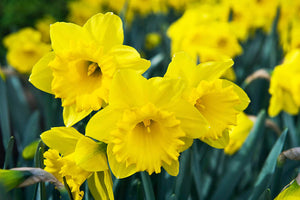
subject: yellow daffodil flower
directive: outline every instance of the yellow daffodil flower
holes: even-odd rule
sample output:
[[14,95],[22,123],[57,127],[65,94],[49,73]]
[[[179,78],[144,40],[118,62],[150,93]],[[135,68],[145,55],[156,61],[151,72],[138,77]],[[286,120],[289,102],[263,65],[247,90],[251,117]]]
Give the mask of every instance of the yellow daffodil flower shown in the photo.
[[50,43],[50,24],[52,24],[56,21],[55,20],[52,16],[45,16],[45,17],[37,21],[35,25],[36,29],[41,33],[42,37],[42,41],[46,43]]
[[87,0],[77,0],[75,1],[69,1],[68,4],[69,11],[68,20],[79,25],[84,25],[90,17],[100,12],[102,12],[102,7],[106,2],[102,0],[93,1]]
[[295,49],[286,55],[283,64],[276,66],[272,74],[270,84],[269,92],[271,95],[270,103],[269,107],[268,112],[271,117],[278,115],[280,111],[284,111],[290,114],[294,115],[299,112],[300,100],[300,71],[299,67],[300,57],[300,49]]
[[108,96],[112,79],[116,71],[127,68],[136,70],[141,74],[150,66],[150,62],[141,58],[138,52],[133,48],[122,44],[123,42],[123,31],[121,18],[111,13],[103,14],[99,13],[88,20],[83,27],[70,23],[56,23],[50,26],[50,34],[53,51],[42,58],[34,67],[29,81],[38,88],[44,91],[55,95],[56,98],[61,98],[62,100],[64,122],[66,126],[71,126],[82,119],[94,110],[98,110],[102,107],[104,103],[108,103]]
[[207,132],[208,126],[205,120],[196,109],[187,102],[180,98],[185,84],[180,79],[172,79],[157,77],[152,78],[148,80],[132,70],[124,70],[118,72],[113,81],[110,93],[110,104],[102,110],[95,114],[88,123],[86,130],[86,135],[108,144],[107,149],[108,158],[111,169],[114,175],[118,178],[125,178],[139,171],[146,171],[150,174],[154,173],[160,173],[162,166],[171,176],[177,176],[179,169],[179,164],[178,159],[179,153],[186,149],[192,144],[193,138],[197,138],[201,134]]
[[172,60],[164,77],[171,77],[176,78],[180,77],[187,82],[187,86],[183,94],[183,98],[196,108],[199,113],[206,119],[210,127],[208,132],[199,133],[199,139],[216,148],[223,148],[227,146],[229,139],[229,132],[232,125],[237,125],[237,115],[243,111],[248,105],[250,101],[247,95],[240,87],[229,81],[220,79],[220,76],[229,68],[233,65],[233,61],[230,59],[217,62],[208,62],[197,65],[192,58],[188,56],[188,54],[182,52],[174,55]]
[[[98,143],[89,138],[82,135],[75,129],[71,127],[57,127],[43,133],[41,137],[43,141],[50,149],[44,153],[45,160],[44,162],[46,171],[54,175],[59,181],[63,183],[63,178],[65,177],[67,183],[70,188],[74,199],[79,200],[83,198],[84,192],[79,190],[81,185],[87,178],[90,190],[95,199],[98,197],[102,197],[99,199],[113,199],[112,183],[111,176],[107,162],[105,143]],[[100,185],[99,186],[99,181],[104,184]]]
[[284,188],[284,190],[279,193],[279,195],[273,200],[294,200],[299,199],[300,193],[300,187],[296,180],[293,180],[289,185]]
[[254,124],[252,120],[250,120],[248,116],[243,113],[240,113],[237,117],[237,126],[233,126],[230,132],[229,133],[229,144],[224,148],[224,152],[229,155],[231,155],[238,151],[241,147],[247,138]]
[[171,54],[181,51],[184,51],[190,54],[196,61],[199,56],[201,62],[216,60],[219,60],[225,57],[232,58],[242,53],[242,49],[238,42],[238,40],[228,21],[229,11],[229,7],[224,8],[219,6],[207,5],[204,4],[187,10],[182,17],[170,26],[167,33],[171,40]]
[[21,73],[30,73],[32,68],[37,61],[51,50],[51,46],[41,41],[41,33],[31,28],[24,28],[15,33],[13,33],[5,37],[3,41],[4,45],[8,48],[7,59],[8,63],[18,71]]

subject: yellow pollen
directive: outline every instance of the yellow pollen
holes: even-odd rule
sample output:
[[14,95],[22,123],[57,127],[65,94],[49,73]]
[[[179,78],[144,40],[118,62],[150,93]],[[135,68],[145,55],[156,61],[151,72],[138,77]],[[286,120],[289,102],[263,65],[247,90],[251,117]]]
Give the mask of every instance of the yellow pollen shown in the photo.
[[149,119],[144,119],[143,122],[144,125],[147,130],[148,134],[149,133],[152,131],[150,130],[151,120]]
[[205,109],[205,104],[204,106],[201,102],[201,99],[200,98],[198,99],[197,100],[194,106],[199,110],[201,110]]
[[88,70],[88,76],[92,75],[97,69],[99,67],[97,63],[93,62],[90,64],[89,63]]

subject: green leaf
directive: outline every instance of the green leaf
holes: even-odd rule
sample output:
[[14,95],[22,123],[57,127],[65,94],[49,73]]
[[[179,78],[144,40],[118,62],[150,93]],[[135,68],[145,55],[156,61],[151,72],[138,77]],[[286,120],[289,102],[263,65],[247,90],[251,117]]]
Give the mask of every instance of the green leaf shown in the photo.
[[40,116],[39,111],[35,111],[30,117],[27,122],[27,124],[25,128],[25,131],[23,132],[22,143],[23,146],[26,146],[31,143],[38,138],[40,132],[39,131],[39,120]]
[[285,140],[287,133],[287,129],[285,129],[279,138],[276,142],[268,156],[260,173],[255,183],[254,188],[252,194],[249,199],[252,200],[256,200],[268,186],[269,186],[277,164],[277,159],[282,150]]
[[188,149],[181,154],[180,161],[180,166],[179,173],[176,179],[175,188],[175,195],[176,199],[188,199],[188,197],[191,192],[192,173],[191,168],[191,149]]
[[90,191],[94,198],[95,199],[113,199],[112,181],[110,171],[108,170],[106,171],[101,171],[93,173],[91,177],[89,178],[88,179],[88,186]]
[[7,192],[16,187],[20,184],[26,179],[32,175],[30,172],[24,171],[6,170],[4,170],[0,169],[0,183],[4,188],[6,191]]
[[8,108],[7,96],[6,85],[4,81],[0,78],[0,121],[2,137],[4,148],[7,148],[10,136],[10,124]]
[[268,189],[270,188],[266,189],[258,199],[259,200],[272,200],[271,195],[270,189]]
[[249,163],[253,154],[258,138],[259,135],[263,132],[266,115],[265,111],[261,111],[258,116],[255,124],[248,137],[242,147],[238,152],[232,159],[230,165],[230,166],[219,183],[217,183],[218,186],[216,190],[213,194],[211,199],[214,200],[221,200],[219,199],[225,200],[230,199],[231,196],[241,177],[244,172],[244,167],[245,163]]
[[146,172],[140,172],[141,176],[144,189],[145,193],[145,199],[148,200],[155,200],[155,198],[154,194],[151,180],[149,174]]
[[13,156],[13,148],[15,140],[13,136],[11,136],[9,140],[8,145],[6,151],[4,164],[3,169],[7,169],[9,165],[10,166],[11,165]]
[[34,158],[36,151],[37,148],[40,141],[41,140],[37,140],[35,141],[34,141],[24,148],[23,152],[22,153],[22,157],[26,160],[30,160]]
[[9,77],[7,80],[7,93],[9,104],[9,108],[11,117],[12,125],[16,139],[22,139],[23,133],[27,124],[27,120],[23,120],[25,119],[29,119],[30,113],[30,107],[28,103],[25,95],[24,90],[20,81],[17,77]]

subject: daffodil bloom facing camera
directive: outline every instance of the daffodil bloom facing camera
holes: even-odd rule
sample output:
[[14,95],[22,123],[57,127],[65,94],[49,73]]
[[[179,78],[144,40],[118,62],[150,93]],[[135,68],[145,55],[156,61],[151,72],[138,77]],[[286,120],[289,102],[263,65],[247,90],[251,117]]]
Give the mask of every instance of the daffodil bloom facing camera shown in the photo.
[[300,72],[299,68],[300,56],[300,49],[296,49],[286,54],[284,61],[281,65],[276,66],[273,72],[272,72],[269,91],[271,95],[270,103],[268,111],[269,115],[273,117],[279,114],[282,110],[290,114],[294,115],[299,112],[300,100]]
[[187,82],[187,86],[182,97],[190,103],[204,118],[208,123],[210,128],[208,132],[198,133],[198,137],[199,139],[216,148],[223,148],[228,145],[229,137],[229,132],[232,126],[237,125],[237,115],[243,111],[248,105],[250,101],[247,95],[240,87],[229,81],[220,79],[220,76],[233,65],[233,61],[229,59],[223,61],[213,62],[207,62],[197,65],[189,55],[183,52],[175,54],[171,62],[165,75],[165,77],[169,77],[176,78],[180,77]]
[[80,191],[80,187],[85,180],[87,180],[90,191],[95,199],[113,199],[112,183],[111,176],[108,166],[105,150],[106,145],[104,143],[96,142],[89,138],[81,134],[75,129],[71,127],[55,127],[48,131],[44,132],[41,136],[43,142],[51,148],[44,153],[45,161],[44,159],[45,170],[55,176],[60,182],[64,183],[63,178],[64,177],[72,193],[73,198],[76,200],[81,200],[85,192]]
[[7,59],[8,63],[14,68],[21,73],[30,73],[32,68],[37,61],[51,50],[51,46],[41,41],[42,37],[40,32],[35,30],[31,28],[24,28],[15,33],[13,33],[5,37],[3,41],[4,45],[8,48]]
[[103,14],[99,13],[88,20],[83,27],[70,23],[64,23],[62,22],[51,25],[50,30],[50,34],[53,51],[42,58],[34,67],[29,81],[38,88],[44,91],[55,95],[56,98],[61,98],[63,108],[63,117],[66,126],[71,126],[86,116],[94,110],[98,110],[102,107],[104,103],[108,103],[108,96],[112,79],[116,71],[128,68],[136,70],[141,74],[150,66],[150,62],[140,58],[139,53],[133,48],[122,44],[123,42],[123,33],[122,22],[120,18],[112,13]]
[[187,102],[180,98],[184,87],[184,82],[178,79],[171,79],[159,77],[155,77],[147,80],[139,74],[131,70],[124,70],[119,72],[115,75],[110,92],[110,102],[108,106],[94,115],[88,123],[86,130],[86,135],[93,138],[108,144],[107,151],[110,167],[114,175],[118,178],[124,178],[140,171],[146,171],[150,174],[154,173],[160,173],[162,166],[170,175],[177,176],[179,169],[178,155],[186,149],[192,144],[193,138],[199,137],[199,133],[204,133],[208,131],[208,125],[205,120],[195,108]]

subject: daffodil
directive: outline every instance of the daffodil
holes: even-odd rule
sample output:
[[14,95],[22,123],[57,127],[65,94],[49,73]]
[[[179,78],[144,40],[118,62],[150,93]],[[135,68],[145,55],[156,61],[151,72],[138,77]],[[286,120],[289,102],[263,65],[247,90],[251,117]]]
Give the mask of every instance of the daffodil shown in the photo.
[[180,97],[184,87],[184,82],[178,79],[172,79],[157,77],[152,78],[148,80],[132,70],[124,70],[118,72],[113,81],[110,93],[110,102],[108,106],[94,115],[88,123],[86,130],[86,135],[108,144],[107,149],[108,158],[111,169],[114,175],[118,178],[122,178],[127,177],[139,171],[146,171],[150,174],[154,173],[160,173],[162,166],[170,175],[177,176],[179,169],[178,157],[181,152],[186,149],[192,144],[193,138],[197,138],[201,134],[207,132],[208,126],[205,120],[195,108]]
[[98,13],[103,11],[102,7],[103,7],[106,2],[105,0],[96,0],[98,1],[90,0],[77,0],[75,1],[69,1],[68,4],[69,11],[68,20],[79,25],[84,25],[89,18]]
[[300,100],[300,72],[299,68],[300,56],[300,50],[297,49],[292,51],[285,56],[284,62],[280,65],[276,66],[273,72],[272,72],[269,91],[271,95],[270,103],[268,111],[270,116],[274,117],[279,114],[282,110],[290,114],[294,115],[299,112]]
[[80,187],[85,180],[88,180],[88,184],[91,192],[95,199],[99,197],[102,199],[113,199],[112,183],[111,176],[108,166],[105,150],[106,145],[103,143],[96,142],[89,138],[82,135],[75,129],[71,127],[57,127],[43,133],[41,137],[43,141],[50,149],[44,153],[45,160],[44,162],[46,171],[54,175],[59,181],[63,183],[63,179],[64,177],[72,193],[74,199],[79,200],[83,198],[84,192],[80,191]]
[[253,121],[249,119],[249,118],[246,114],[242,113],[240,113],[237,117],[237,125],[232,127],[231,131],[229,133],[229,144],[224,148],[224,152],[227,154],[231,155],[233,154],[240,149],[243,144],[247,138],[253,126]]
[[150,62],[141,58],[138,52],[133,48],[122,44],[123,42],[123,31],[121,18],[111,13],[103,14],[99,13],[88,20],[83,27],[70,23],[64,23],[62,22],[51,25],[50,30],[50,34],[53,51],[42,58],[34,67],[29,81],[38,88],[44,91],[55,95],[56,98],[61,98],[63,108],[63,117],[66,126],[71,126],[86,116],[93,111],[99,110],[104,104],[108,103],[108,96],[112,79],[116,71],[128,68],[136,70],[141,74],[149,67]]
[[199,56],[200,62],[203,62],[222,59],[226,57],[232,58],[242,53],[242,49],[228,20],[230,11],[229,6],[216,4],[202,4],[188,9],[181,18],[172,24],[169,28],[167,33],[171,40],[171,54],[181,51],[184,51],[190,54],[196,61]]
[[49,34],[50,28],[50,24],[52,24],[56,21],[55,20],[52,16],[45,16],[45,17],[37,21],[35,25],[36,29],[40,32],[42,36],[41,40],[46,43],[50,43],[50,32]]
[[20,30],[5,37],[3,41],[4,45],[7,47],[8,51],[7,56],[7,60],[10,65],[18,71],[22,73],[30,73],[32,68],[37,61],[51,50],[51,46],[41,41],[41,33],[31,28],[25,28]]
[[206,120],[209,124],[209,131],[207,132],[199,133],[199,139],[216,148],[223,148],[228,145],[229,137],[229,131],[231,130],[231,126],[237,125],[237,115],[243,111],[248,105],[250,101],[247,95],[240,87],[229,81],[220,79],[220,76],[229,68],[233,65],[233,61],[230,59],[217,62],[207,62],[197,65],[192,58],[186,53],[182,52],[174,55],[172,60],[164,77],[169,77],[176,78],[180,77],[187,82],[187,86],[183,94],[183,98],[187,100]]

